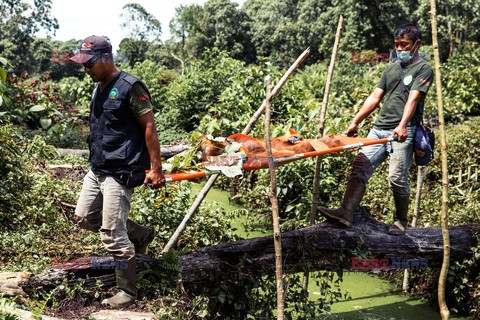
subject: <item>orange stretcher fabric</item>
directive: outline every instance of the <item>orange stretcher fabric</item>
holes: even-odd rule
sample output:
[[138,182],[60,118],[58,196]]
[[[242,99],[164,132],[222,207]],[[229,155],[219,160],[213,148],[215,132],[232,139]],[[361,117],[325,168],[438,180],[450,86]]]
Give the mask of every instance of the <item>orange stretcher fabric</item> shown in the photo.
[[[362,146],[385,143],[391,141],[389,138],[385,139],[370,139],[366,138],[350,137],[343,135],[330,135],[317,139],[305,139],[294,143],[298,148],[294,150],[301,150],[304,152],[298,153],[293,150],[279,149],[272,149],[272,153],[273,159],[268,159],[266,152],[262,150],[256,152],[248,149],[248,144],[242,145],[241,150],[247,155],[242,166],[242,170],[256,170],[266,168],[272,163],[277,166],[308,157],[323,155],[346,150],[359,148]],[[166,175],[169,181],[192,180],[204,177],[207,173],[204,171],[191,171],[187,172],[179,172]],[[229,137],[236,137],[237,140],[251,141],[256,139],[245,135],[237,134]]]

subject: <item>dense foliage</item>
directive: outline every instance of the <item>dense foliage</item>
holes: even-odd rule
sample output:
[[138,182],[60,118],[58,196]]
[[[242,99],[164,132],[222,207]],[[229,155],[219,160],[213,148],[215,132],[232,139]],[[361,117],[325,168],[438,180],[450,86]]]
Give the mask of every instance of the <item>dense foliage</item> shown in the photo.
[[[389,51],[395,26],[407,20],[418,21],[424,31],[424,45],[421,49],[429,60],[433,58],[429,34],[428,1],[278,1],[247,0],[241,8],[228,0],[211,0],[202,5],[180,6],[170,25],[172,39],[163,43],[148,39],[161,33],[159,22],[139,4],[125,5],[125,26],[135,31],[120,44],[120,50],[129,60],[120,62],[120,67],[142,79],[151,93],[158,132],[162,145],[183,140],[193,144],[199,135],[227,136],[241,131],[264,99],[264,80],[268,74],[277,83],[288,65],[309,45],[313,51],[303,67],[295,73],[273,101],[272,136],[280,136],[289,128],[310,139],[316,135],[327,70],[325,59],[329,57],[338,16],[342,13],[346,18],[327,111],[325,133],[342,132],[379,80],[386,63],[352,63],[352,51],[361,50],[368,54]],[[31,11],[24,2],[15,0],[0,3],[2,38],[0,42],[0,212],[0,266],[2,270],[28,270],[39,273],[55,257],[70,259],[91,254],[106,254],[97,235],[75,228],[72,222],[73,208],[81,185],[80,181],[88,166],[85,159],[60,156],[54,147],[84,148],[92,80],[82,72],[81,67],[56,56],[53,60],[52,51],[68,53],[78,48],[79,39],[64,42],[35,38],[30,35],[40,26],[56,29],[56,20],[50,17],[50,0],[35,1]],[[186,297],[171,280],[179,274],[178,255],[189,250],[237,239],[234,222],[241,218],[251,231],[270,229],[269,173],[265,170],[246,173],[238,179],[220,179],[219,186],[231,191],[231,199],[245,208],[240,212],[228,214],[216,204],[204,204],[182,237],[177,251],[166,257],[164,265],[139,275],[140,296],[151,301],[159,319],[183,318],[233,319],[250,317],[268,319],[274,318],[275,285],[272,278],[250,279],[229,277],[218,289],[201,288],[196,296]],[[447,124],[450,190],[450,224],[476,223],[480,220],[480,187],[478,178],[480,143],[480,94],[479,4],[474,0],[441,2],[438,15],[443,63],[442,76]],[[170,184],[170,194],[139,187],[134,195],[131,217],[156,229],[157,235],[150,252],[157,257],[192,202],[190,183]],[[314,159],[306,159],[277,168],[277,179],[282,231],[307,226],[312,194]],[[288,275],[287,316],[307,319],[326,311],[331,303],[344,296],[333,273],[316,273],[320,295],[316,302],[309,300],[298,275]],[[472,258],[453,263],[449,275],[449,302],[457,312],[478,315],[479,255],[477,247]],[[354,153],[323,157],[319,197],[321,204],[336,206],[342,197]],[[420,226],[440,226],[440,153],[437,147],[424,187]],[[388,222],[392,219],[393,203],[388,196],[385,163],[373,176],[363,202],[377,219]],[[36,297],[55,310],[80,296],[85,305],[101,298],[107,292],[95,287],[95,292],[65,286],[47,294],[48,299],[41,293]],[[411,278],[419,285],[412,291],[433,298],[436,270]],[[436,130],[435,84],[426,100],[425,118]],[[67,172],[51,170],[49,166],[64,163],[75,165]],[[360,136],[365,136],[373,121],[368,118],[360,129]],[[251,135],[263,136],[262,117]],[[0,298],[0,314],[12,304]],[[412,191],[416,180],[416,167],[411,167]],[[22,59],[17,59],[19,52],[26,52]]]
[[[201,58],[205,49],[214,47],[228,52],[230,57],[249,63],[258,62],[261,57],[270,57],[277,66],[285,68],[295,59],[299,51],[311,46],[313,52],[305,64],[311,64],[329,58],[339,14],[345,17],[344,30],[340,45],[344,52],[372,50],[381,53],[386,53],[393,47],[391,36],[396,26],[407,21],[417,21],[422,29],[425,44],[431,44],[429,8],[430,0],[377,1],[333,0],[326,1],[308,0],[275,0],[268,2],[261,0],[248,0],[240,7],[230,0],[209,0],[202,6],[195,4],[179,6],[170,24],[171,38],[163,43],[156,40],[162,32],[159,21],[155,17],[155,12],[149,12],[137,3],[126,4],[123,8],[123,22],[121,27],[131,32],[120,44],[119,56],[126,57],[131,65],[149,59],[168,67],[183,66],[193,58]],[[64,54],[68,55],[77,50],[81,39],[62,42],[45,39],[36,39],[32,36],[40,28],[46,29],[51,36],[59,26],[57,20],[51,16],[51,0],[34,1],[32,6],[21,0],[3,1],[0,7],[0,28],[4,36],[0,40],[0,52],[13,63],[8,70],[19,73],[25,71],[30,73],[52,70],[54,79],[69,76],[81,77],[80,68],[64,59]],[[439,1],[437,10],[442,60],[446,60],[466,41],[480,42],[480,4],[476,0],[462,1]]]

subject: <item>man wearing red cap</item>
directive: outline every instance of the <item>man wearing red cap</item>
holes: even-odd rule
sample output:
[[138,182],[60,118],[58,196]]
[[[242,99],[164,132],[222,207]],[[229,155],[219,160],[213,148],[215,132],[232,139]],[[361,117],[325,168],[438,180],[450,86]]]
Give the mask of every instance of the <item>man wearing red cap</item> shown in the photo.
[[[160,148],[153,116],[150,95],[144,83],[132,75],[117,68],[113,61],[111,44],[101,36],[90,36],[83,41],[80,51],[70,59],[83,64],[85,72],[97,83],[92,95],[89,120],[90,128],[88,139],[90,155],[91,170],[86,174],[75,212],[75,221],[82,228],[100,233],[102,242],[114,258],[117,287],[119,291],[116,295],[101,302],[114,307],[125,307],[133,303],[136,297],[135,283],[136,271],[135,253],[144,253],[148,244],[153,240],[155,233],[153,229],[140,226],[128,219],[131,197],[135,187],[144,184],[150,184],[152,188],[158,188],[165,183],[160,156]],[[144,173],[150,168],[149,174]]]

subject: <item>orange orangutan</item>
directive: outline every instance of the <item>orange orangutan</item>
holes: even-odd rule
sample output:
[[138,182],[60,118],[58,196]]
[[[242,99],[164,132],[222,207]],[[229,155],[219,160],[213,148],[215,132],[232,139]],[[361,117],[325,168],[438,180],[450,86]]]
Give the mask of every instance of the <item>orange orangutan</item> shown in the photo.
[[[264,140],[252,137],[241,133],[230,135],[224,142],[208,140],[204,135],[201,139],[201,150],[205,156],[216,156],[221,155],[228,144],[234,142],[240,143],[242,146],[241,150],[248,154],[260,156],[266,156],[266,145]],[[304,140],[302,136],[290,129],[284,136],[273,138],[271,140],[272,154],[277,157],[285,157],[300,153],[310,152],[315,150],[308,140]]]

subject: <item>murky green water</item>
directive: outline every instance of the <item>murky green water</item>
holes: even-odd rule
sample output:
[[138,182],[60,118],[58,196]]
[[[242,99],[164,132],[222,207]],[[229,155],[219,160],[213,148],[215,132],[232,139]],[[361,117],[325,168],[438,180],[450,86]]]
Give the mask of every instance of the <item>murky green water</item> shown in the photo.
[[[429,320],[440,319],[439,313],[434,308],[430,307],[426,301],[412,298],[400,292],[389,282],[369,274],[361,272],[345,272],[341,286],[342,290],[349,292],[351,299],[333,304],[330,313],[319,316],[317,319],[374,320]],[[238,210],[240,208],[230,203],[228,197],[228,193],[217,189],[212,189],[206,197],[206,201],[215,201],[221,205],[228,211]],[[250,238],[269,235],[258,231],[245,231],[244,225],[250,223],[240,216],[233,224],[237,229],[237,234],[244,238]],[[202,186],[198,184],[192,184],[192,194],[196,194],[201,190]],[[313,283],[310,287],[310,294],[313,300],[320,293],[316,292]],[[451,319],[467,319],[467,318],[451,316]]]

